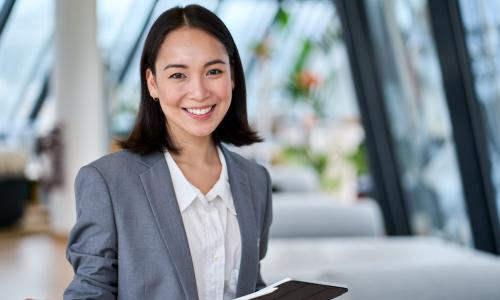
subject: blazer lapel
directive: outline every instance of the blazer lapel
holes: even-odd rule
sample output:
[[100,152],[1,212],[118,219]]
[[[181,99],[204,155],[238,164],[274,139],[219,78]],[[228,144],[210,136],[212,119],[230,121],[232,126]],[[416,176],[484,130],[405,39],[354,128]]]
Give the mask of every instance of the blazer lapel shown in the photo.
[[194,300],[198,299],[195,275],[186,234],[174,190],[168,166],[162,152],[158,152],[144,157],[144,162],[150,169],[140,174],[140,178],[143,185],[152,211],[159,230],[170,255],[187,299]]
[[232,157],[232,154],[225,147],[221,146],[225,157],[228,173],[229,181],[237,215],[238,222],[240,229],[242,246],[240,267],[236,295],[238,297],[255,291],[256,280],[258,269],[259,254],[258,243],[258,234],[253,204],[252,202],[250,184],[248,176]]

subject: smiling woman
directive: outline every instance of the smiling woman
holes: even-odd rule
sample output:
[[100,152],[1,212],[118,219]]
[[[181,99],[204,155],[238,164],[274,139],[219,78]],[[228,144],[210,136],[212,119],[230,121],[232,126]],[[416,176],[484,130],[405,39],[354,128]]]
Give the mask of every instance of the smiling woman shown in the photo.
[[121,143],[124,150],[104,157],[84,167],[79,171],[75,185],[77,209],[77,222],[70,235],[67,256],[75,271],[74,279],[65,291],[64,298],[122,299],[230,299],[250,293],[265,286],[260,273],[260,260],[265,256],[269,229],[272,217],[270,177],[266,169],[226,149],[221,142],[242,146],[261,141],[256,132],[251,129],[247,121],[245,80],[238,51],[228,29],[216,15],[201,6],[191,5],[184,8],[173,8],[160,15],[151,28],[145,42],[141,62],[141,103],[135,126],[129,138]]
[[[141,91],[141,100],[138,116],[131,134],[127,140],[121,142],[121,146],[134,152],[143,154],[167,149],[172,153],[177,153],[179,146],[172,139],[173,132],[166,130],[176,122],[169,122],[171,117],[167,109],[173,98],[189,91],[190,97],[195,93],[209,93],[213,88],[212,82],[232,88],[229,93],[229,102],[222,119],[217,122],[211,136],[215,143],[225,142],[238,146],[248,145],[262,141],[248,124],[246,101],[246,85],[239,53],[232,37],[224,23],[214,14],[203,8],[208,14],[198,12],[189,18],[180,10],[172,9],[162,14],[153,25],[146,39],[140,65]],[[186,108],[200,109],[216,103],[195,101],[191,99],[188,107],[179,107],[179,109]],[[185,12],[201,6],[193,5],[185,8]],[[201,95],[194,94],[195,99]],[[215,115],[209,121],[216,119]],[[211,50],[205,54],[204,50]],[[213,91],[210,96],[214,97]]]
[[170,133],[178,143],[192,139],[203,139],[213,132],[226,114],[231,103],[232,84],[229,57],[222,43],[202,30],[188,27],[184,27],[170,33],[165,39],[161,47],[155,65],[156,77],[151,69],[147,70],[148,89],[152,98],[158,99],[163,112],[167,117],[167,124]]

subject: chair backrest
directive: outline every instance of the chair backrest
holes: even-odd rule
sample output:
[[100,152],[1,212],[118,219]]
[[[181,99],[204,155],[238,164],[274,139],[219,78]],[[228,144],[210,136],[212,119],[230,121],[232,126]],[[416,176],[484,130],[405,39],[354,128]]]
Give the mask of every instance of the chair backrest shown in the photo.
[[273,195],[273,222],[271,226],[270,233],[270,238],[303,238],[334,237],[363,236],[380,236],[385,234],[383,220],[379,206],[373,199],[364,199],[354,203],[341,203],[337,201],[330,195],[322,193],[277,193]]

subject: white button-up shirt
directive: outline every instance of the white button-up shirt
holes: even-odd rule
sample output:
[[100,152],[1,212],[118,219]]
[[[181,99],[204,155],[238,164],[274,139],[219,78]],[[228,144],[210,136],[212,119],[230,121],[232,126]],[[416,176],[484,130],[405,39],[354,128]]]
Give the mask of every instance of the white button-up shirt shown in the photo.
[[240,231],[229,183],[226,164],[223,153],[218,146],[218,153],[222,166],[221,172],[218,180],[209,192],[205,195],[187,180],[168,151],[165,154],[177,200],[186,232],[196,279],[198,295],[200,300],[229,299],[235,298],[241,255],[241,240]]

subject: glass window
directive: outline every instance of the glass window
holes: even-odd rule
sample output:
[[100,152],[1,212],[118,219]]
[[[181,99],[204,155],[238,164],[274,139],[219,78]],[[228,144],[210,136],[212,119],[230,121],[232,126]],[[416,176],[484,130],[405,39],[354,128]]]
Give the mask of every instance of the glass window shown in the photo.
[[[53,33],[54,29],[53,2],[45,0],[25,1],[20,0],[15,4],[0,42],[0,96],[2,100],[2,110],[0,110],[0,126],[9,126],[9,132],[12,132],[14,127],[21,129],[27,125],[26,121],[41,93],[44,81],[48,80],[53,61]],[[136,39],[143,22],[154,0],[135,2],[128,0],[126,1],[98,1],[97,5],[98,13],[98,43],[102,51],[105,64],[112,67],[107,74],[117,76],[117,70],[121,70],[129,50]],[[54,114],[48,114],[52,117],[42,122],[48,125],[55,120]],[[54,105],[53,101],[45,101],[42,107],[42,112],[48,111],[44,107],[48,105]],[[31,26],[32,22],[39,24],[36,28]],[[27,40],[25,36],[31,36]]]
[[429,27],[427,0],[407,0],[385,1],[376,1],[366,1],[370,26],[373,35],[385,103],[399,167],[399,171],[409,213],[411,228],[415,234],[440,236],[467,245],[472,245],[470,226],[466,212],[464,199],[456,156],[449,114],[442,85],[440,68]]
[[2,34],[0,41],[0,97],[1,101],[0,118],[0,131],[5,131],[8,126],[10,132],[17,127],[23,126],[43,83],[44,77],[50,65],[51,53],[51,45],[54,25],[53,6],[53,1],[47,0],[21,0],[16,2]]
[[98,33],[99,45],[102,51],[104,61],[108,68],[108,77],[113,81],[119,79],[117,78],[127,62],[128,56],[134,44],[139,37],[140,32],[146,21],[149,13],[154,4],[154,0],[134,1],[128,0],[126,1],[116,0],[110,1],[98,1]]
[[[97,1],[98,21],[98,43],[101,48],[105,50],[111,48],[112,43],[121,30],[122,26],[130,23],[134,23],[136,17],[142,15],[139,13],[148,9],[137,9],[131,12],[132,0],[107,0],[105,1]],[[140,1],[142,7],[147,7],[147,1]]]
[[[342,30],[339,17],[331,1],[283,1],[272,8],[272,18],[265,17],[265,21],[269,24],[263,32],[256,29],[257,34],[244,37],[250,41],[238,47],[250,46],[253,63],[247,65],[247,78],[249,115],[258,130],[268,142],[255,146],[255,159],[272,165],[271,171],[275,170],[273,180],[278,181],[282,170],[292,170],[298,173],[308,174],[311,169],[318,182],[314,188],[328,193],[340,201],[354,201],[357,197],[358,177],[367,175],[366,159],[358,159],[364,156],[363,142],[364,138],[364,131],[361,125],[356,99],[353,90],[349,61],[342,35]],[[239,27],[252,28],[251,24],[242,23]],[[304,192],[313,187],[304,187]],[[300,189],[294,186],[294,191]]]
[[233,36],[238,47],[239,53],[244,67],[247,71],[254,55],[252,50],[256,41],[261,39],[271,24],[278,9],[278,1],[271,1],[227,0],[222,2],[217,12],[218,16],[223,20]]
[[500,9],[500,2],[492,0],[467,1],[461,0],[460,5],[465,31],[467,48],[470,56],[476,92],[481,109],[483,125],[485,130],[488,144],[489,156],[491,164],[491,177],[496,190],[496,199],[498,214],[500,218],[500,38],[500,16],[497,14]]

